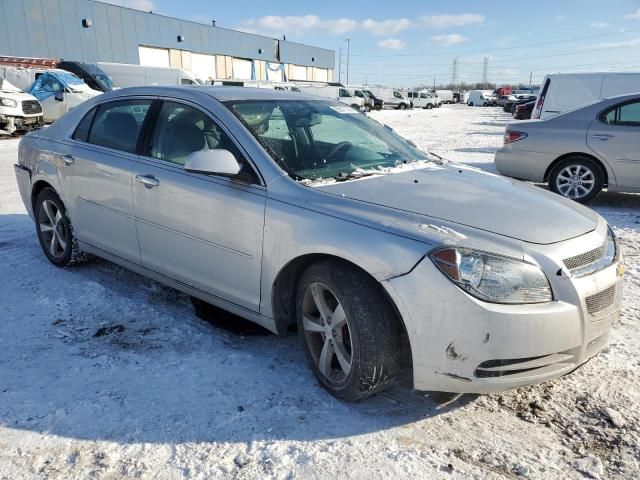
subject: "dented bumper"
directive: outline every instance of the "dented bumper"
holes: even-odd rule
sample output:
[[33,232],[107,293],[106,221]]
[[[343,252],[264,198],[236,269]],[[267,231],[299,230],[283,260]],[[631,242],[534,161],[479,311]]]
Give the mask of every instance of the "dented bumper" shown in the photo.
[[[619,261],[588,277],[574,278],[567,272],[553,278],[548,274],[555,300],[544,304],[518,305],[506,305],[483,302],[471,296],[450,282],[426,257],[410,274],[383,282],[402,316],[409,336],[412,351],[414,387],[419,390],[477,393],[489,393],[545,381],[570,372],[591,358],[606,344],[611,326],[617,321],[622,301],[622,281]],[[562,263],[546,253],[545,260],[552,265],[544,270],[555,272],[562,269]],[[605,299],[594,308],[594,299]]]

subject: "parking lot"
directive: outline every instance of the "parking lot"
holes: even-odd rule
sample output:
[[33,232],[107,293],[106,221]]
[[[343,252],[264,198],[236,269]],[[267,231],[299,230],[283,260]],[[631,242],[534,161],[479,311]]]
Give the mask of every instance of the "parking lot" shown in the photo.
[[[400,385],[363,403],[349,404],[336,400],[313,380],[295,333],[282,338],[257,330],[221,328],[196,317],[187,296],[99,259],[74,269],[56,269],[42,256],[33,225],[20,200],[13,171],[17,156],[18,139],[0,139],[0,344],[0,478],[284,478],[514,478],[637,478],[640,459],[640,359],[640,195],[603,193],[590,205],[607,219],[620,239],[626,259],[625,301],[621,318],[606,347],[598,356],[567,377],[544,384],[486,396],[466,395],[447,405]],[[387,111],[371,113],[425,150],[493,172],[493,153],[501,144],[507,116],[499,108],[443,107],[435,110]]]

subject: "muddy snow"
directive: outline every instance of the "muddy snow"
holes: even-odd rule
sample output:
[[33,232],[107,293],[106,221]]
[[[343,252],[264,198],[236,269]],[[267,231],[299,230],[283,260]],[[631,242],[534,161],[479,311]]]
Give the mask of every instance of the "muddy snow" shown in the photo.
[[[620,322],[613,331],[609,344],[599,355],[571,375],[540,385],[488,396],[465,396],[444,405],[441,399],[418,393],[403,384],[360,404],[340,403],[319,387],[306,365],[295,334],[280,338],[257,330],[220,328],[197,318],[186,296],[99,259],[71,270],[52,267],[40,251],[33,224],[20,201],[12,166],[17,156],[17,139],[0,139],[0,478],[118,479],[123,478],[344,478],[359,479],[392,478],[637,478],[640,474],[640,195],[603,193],[591,206],[608,219],[621,240],[626,259],[625,300]],[[371,115],[390,125],[424,149],[493,172],[493,152],[500,146],[507,116],[499,110],[458,106],[434,110],[376,112]]]

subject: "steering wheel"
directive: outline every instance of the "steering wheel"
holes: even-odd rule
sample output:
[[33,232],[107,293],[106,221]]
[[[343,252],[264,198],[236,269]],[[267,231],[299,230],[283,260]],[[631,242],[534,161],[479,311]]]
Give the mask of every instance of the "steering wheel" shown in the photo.
[[348,141],[345,141],[338,143],[329,153],[326,157],[326,160],[330,160],[336,153],[345,147],[350,147],[354,145],[350,142]]

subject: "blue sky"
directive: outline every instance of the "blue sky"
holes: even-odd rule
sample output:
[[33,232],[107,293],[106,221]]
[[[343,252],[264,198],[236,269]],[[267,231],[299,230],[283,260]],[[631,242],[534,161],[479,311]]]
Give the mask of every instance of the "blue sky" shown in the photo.
[[531,73],[534,83],[539,82],[546,72],[558,71],[640,70],[640,0],[540,0],[532,3],[495,1],[409,1],[399,0],[384,2],[353,0],[340,2],[270,1],[259,0],[232,2],[200,0],[106,0],[111,2],[205,23],[215,18],[218,26],[233,28],[279,37],[286,33],[286,39],[336,50],[343,47],[342,80],[346,79],[346,38],[351,38],[350,83],[378,83],[401,86],[411,86],[450,81],[453,57],[458,57],[458,80],[473,82],[481,80],[484,57],[488,57],[488,80],[499,83],[528,82]]

